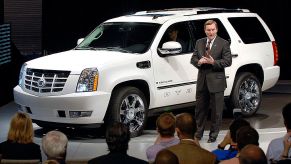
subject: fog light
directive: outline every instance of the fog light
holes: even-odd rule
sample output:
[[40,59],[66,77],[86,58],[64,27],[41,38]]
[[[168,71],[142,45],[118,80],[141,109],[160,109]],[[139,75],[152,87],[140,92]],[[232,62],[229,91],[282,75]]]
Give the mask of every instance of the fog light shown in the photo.
[[70,118],[86,117],[90,117],[92,113],[92,111],[69,111]]

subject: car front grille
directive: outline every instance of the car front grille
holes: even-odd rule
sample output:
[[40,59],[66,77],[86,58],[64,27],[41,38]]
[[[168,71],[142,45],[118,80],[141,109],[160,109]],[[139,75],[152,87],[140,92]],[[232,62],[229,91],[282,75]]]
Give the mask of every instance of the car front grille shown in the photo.
[[64,87],[68,77],[70,73],[70,71],[62,71],[50,70],[30,69],[29,68],[26,70],[25,83],[25,88],[32,91],[40,93],[47,93],[58,92],[62,91]]

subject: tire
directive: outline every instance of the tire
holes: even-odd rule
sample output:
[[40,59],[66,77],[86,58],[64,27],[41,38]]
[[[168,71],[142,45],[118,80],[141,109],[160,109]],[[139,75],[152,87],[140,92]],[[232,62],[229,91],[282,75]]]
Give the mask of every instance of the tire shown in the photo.
[[127,125],[128,125],[131,135],[131,137],[136,137],[142,134],[144,128],[146,124],[148,107],[148,104],[143,93],[138,89],[134,87],[122,87],[124,88],[117,89],[113,94],[111,98],[107,113],[105,119],[105,124],[108,125],[113,122],[115,121],[122,122]]
[[262,100],[262,95],[261,84],[258,79],[254,74],[247,72],[242,72],[236,77],[233,89],[230,98],[232,109],[236,108],[240,108],[242,111],[242,115],[247,117],[251,116],[255,114],[259,108]]

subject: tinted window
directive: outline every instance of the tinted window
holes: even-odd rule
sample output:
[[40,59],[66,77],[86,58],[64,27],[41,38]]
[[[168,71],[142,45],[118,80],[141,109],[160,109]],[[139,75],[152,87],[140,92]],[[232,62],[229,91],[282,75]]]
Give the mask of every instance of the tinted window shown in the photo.
[[[204,24],[208,19],[202,19],[200,20],[193,20],[192,23],[193,24],[192,29],[193,34],[194,38],[193,37],[194,42],[195,44],[197,40],[202,38],[205,37],[206,37],[206,35],[204,31]],[[230,43],[231,41],[230,37],[227,31],[224,26],[219,19],[211,19],[217,22],[218,27],[218,31],[217,35],[224,39],[229,41]],[[195,48],[195,45],[194,46]]]
[[245,44],[257,43],[262,42],[266,42],[270,41],[270,39],[267,34],[264,28],[256,17],[237,17],[235,18],[228,18],[228,19],[240,37]]
[[[159,44],[159,48],[161,48],[163,43],[167,42],[168,41],[176,41],[180,43],[182,47],[182,52],[180,53],[187,53],[191,52],[192,54],[193,50],[192,45],[193,45],[192,40],[190,36],[190,33],[188,23],[190,22],[181,22],[173,24],[172,25],[168,27],[168,28],[164,34]],[[174,34],[175,38],[174,36],[175,39],[172,38]]]
[[116,22],[112,23],[106,23],[102,24],[95,29],[92,33],[87,36],[83,42],[78,45],[76,49],[102,49],[114,51],[119,51],[131,53],[143,53],[147,51],[153,40],[160,26],[159,24],[147,23],[141,23]]

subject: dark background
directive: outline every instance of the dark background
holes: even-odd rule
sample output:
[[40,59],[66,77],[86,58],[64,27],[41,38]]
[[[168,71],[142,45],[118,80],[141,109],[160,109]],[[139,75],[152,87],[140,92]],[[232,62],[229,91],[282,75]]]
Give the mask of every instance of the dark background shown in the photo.
[[287,10],[291,8],[289,0],[280,0],[268,2],[264,1],[246,0],[195,0],[129,0],[117,1],[109,0],[100,4],[102,2],[96,1],[84,0],[80,2],[78,1],[66,3],[57,3],[58,5],[55,4],[56,0],[47,0],[43,2],[43,48],[50,53],[71,49],[76,46],[77,39],[85,36],[99,24],[108,19],[118,16],[142,10],[148,10],[169,8],[190,7],[198,7],[205,6],[231,8],[246,8],[253,12],[255,12],[259,14],[267,24],[271,30],[276,40],[279,51],[279,63],[282,71],[279,79],[291,79],[291,76],[288,76],[288,72],[291,72],[291,67],[289,67],[290,55],[290,50],[287,49],[287,36],[290,36],[290,30],[286,29]]
[[[74,1],[64,0],[6,0],[0,0],[0,24],[5,23],[11,24],[12,28],[12,62],[0,67],[1,78],[0,83],[0,105],[8,102],[12,100],[12,88],[17,84],[19,68],[23,62],[45,54],[50,54],[71,49],[76,46],[77,39],[84,37],[98,25],[104,21],[111,18],[136,12],[142,10],[149,10],[171,8],[194,7],[207,7],[238,8],[245,8],[260,15],[272,31],[277,43],[279,51],[279,65],[281,68],[280,80],[291,80],[290,74],[291,70],[290,63],[290,51],[287,47],[287,37],[291,36],[288,27],[288,16],[287,12],[290,7],[290,1],[286,0],[269,1],[241,0],[156,0],[108,0],[104,1],[90,0],[78,0]],[[23,20],[19,19],[21,15],[25,16]],[[5,80],[1,77],[6,77]]]

